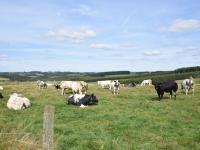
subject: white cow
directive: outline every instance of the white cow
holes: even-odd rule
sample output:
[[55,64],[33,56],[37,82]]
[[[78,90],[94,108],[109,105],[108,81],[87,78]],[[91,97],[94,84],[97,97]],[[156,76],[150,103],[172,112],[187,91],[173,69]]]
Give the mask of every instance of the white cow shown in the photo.
[[78,94],[86,93],[88,89],[88,84],[86,82],[82,81],[62,81],[60,85],[61,90],[62,88],[61,95],[65,95],[64,94],[65,89],[69,89],[72,90],[73,94],[80,93]]
[[20,110],[25,109],[31,106],[30,100],[29,99],[25,97],[21,97],[21,95],[16,93],[15,93],[11,95],[10,96],[10,97],[7,103],[7,107],[10,109],[16,110]]
[[113,80],[111,84],[112,86],[114,96],[115,94],[119,94],[120,82],[118,80],[114,80],[114,82]]
[[106,80],[104,81],[99,81],[97,82],[98,84],[99,85],[103,88],[109,88],[111,91],[112,85],[112,81],[110,80]]
[[150,85],[148,86],[152,85],[152,80],[150,79],[146,80],[144,80],[141,84],[141,86],[143,86]]
[[60,87],[62,90],[61,91],[61,95],[65,95],[64,94],[65,89],[70,89],[71,91],[72,87],[72,82],[74,81],[61,81],[60,86]]
[[193,92],[193,97],[194,95],[194,87],[195,89],[194,81],[192,77],[189,78],[191,79],[187,79],[183,80],[182,84],[181,85],[182,89],[184,89],[186,94],[187,96],[189,91],[191,88]]
[[86,94],[88,89],[88,84],[86,82],[82,81],[73,81],[71,86],[73,94],[78,94],[76,93],[82,94]]
[[0,86],[0,90],[3,90],[3,88],[4,87]]

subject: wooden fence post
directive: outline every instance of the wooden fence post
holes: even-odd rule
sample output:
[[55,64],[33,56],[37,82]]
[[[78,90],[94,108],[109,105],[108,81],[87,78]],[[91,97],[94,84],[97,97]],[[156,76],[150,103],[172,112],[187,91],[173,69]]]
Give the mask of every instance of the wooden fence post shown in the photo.
[[43,149],[46,150],[53,150],[54,148],[53,140],[53,136],[54,120],[54,107],[50,105],[46,105],[48,106],[45,106],[44,110],[43,121]]

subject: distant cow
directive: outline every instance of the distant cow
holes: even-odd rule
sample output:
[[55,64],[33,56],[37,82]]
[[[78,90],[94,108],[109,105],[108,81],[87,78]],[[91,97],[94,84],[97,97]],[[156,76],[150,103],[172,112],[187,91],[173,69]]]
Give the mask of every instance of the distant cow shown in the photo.
[[112,83],[111,85],[112,81],[110,80],[105,80],[103,81],[99,81],[97,82],[99,86],[100,85],[102,88],[106,89],[104,88],[109,88],[111,90]]
[[194,87],[195,89],[194,81],[192,77],[189,78],[191,79],[187,79],[183,80],[182,85],[181,83],[181,87],[184,91],[185,90],[186,95],[188,95],[189,90],[192,89],[193,93],[193,97],[194,95]]
[[75,105],[82,106],[96,104],[98,103],[98,101],[97,97],[93,94],[89,95],[90,94],[77,94],[69,96],[69,98],[67,100],[67,104],[70,105],[70,104]]
[[16,110],[20,110],[25,109],[31,106],[30,100],[28,98],[20,96],[22,95],[15,93],[11,95],[10,96],[10,97],[7,103],[7,107],[10,109]]
[[114,94],[119,94],[120,82],[118,80],[114,80],[113,82],[112,80],[111,87],[113,90],[113,94],[116,95]]
[[152,80],[150,79],[146,80],[144,80],[141,84],[141,86],[143,86],[150,85],[148,86],[152,85]]
[[161,84],[156,84],[154,83],[155,88],[157,92],[159,99],[159,100],[163,98],[164,92],[166,92],[170,93],[170,100],[172,97],[172,93],[174,93],[175,100],[176,98],[176,92],[178,89],[178,84],[174,81],[168,81],[166,82],[165,82]]
[[47,88],[47,83],[46,83],[43,81],[37,80],[39,81],[36,81],[38,87],[41,88]]
[[134,87],[138,85],[134,82],[132,82],[124,84],[124,87]]

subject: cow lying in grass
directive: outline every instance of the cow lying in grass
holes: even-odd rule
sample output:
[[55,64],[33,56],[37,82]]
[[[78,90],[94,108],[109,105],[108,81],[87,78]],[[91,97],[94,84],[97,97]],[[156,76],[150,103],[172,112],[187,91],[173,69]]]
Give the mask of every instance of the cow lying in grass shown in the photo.
[[98,102],[98,101],[97,97],[93,94],[89,95],[90,94],[75,94],[70,96],[69,96],[67,100],[67,104],[70,105],[70,104],[72,105],[76,105],[81,106],[90,105],[97,104]]
[[176,98],[176,92],[178,89],[178,84],[174,81],[169,81],[159,84],[154,83],[156,82],[153,83],[157,92],[159,99],[160,101],[163,97],[165,91],[166,92],[170,93],[170,100],[172,97],[172,93],[174,93],[175,100]]
[[15,93],[11,95],[10,96],[10,97],[7,103],[7,107],[10,109],[17,110],[27,109],[26,108],[30,107],[31,103],[30,104],[30,100],[25,97],[21,97],[21,95],[16,93]]

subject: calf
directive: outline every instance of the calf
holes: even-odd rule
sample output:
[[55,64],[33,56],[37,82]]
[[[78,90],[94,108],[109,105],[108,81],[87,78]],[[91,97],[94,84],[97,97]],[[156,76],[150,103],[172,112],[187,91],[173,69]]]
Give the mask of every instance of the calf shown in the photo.
[[98,102],[98,101],[97,97],[93,94],[89,95],[90,94],[77,94],[73,95],[72,94],[69,98],[68,96],[67,103],[68,105],[73,104],[71,105],[76,105],[81,106],[88,105],[97,104]]
[[170,100],[172,97],[172,93],[174,93],[175,100],[176,98],[176,92],[178,89],[178,84],[174,81],[168,81],[166,82],[165,82],[161,84],[154,84],[156,90],[160,101],[163,97],[165,91],[166,92],[170,93]]

